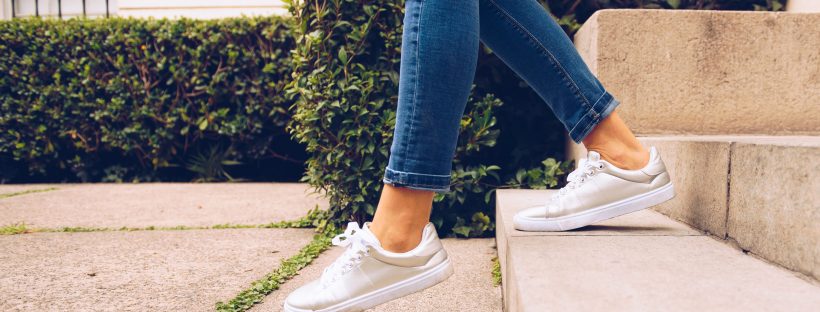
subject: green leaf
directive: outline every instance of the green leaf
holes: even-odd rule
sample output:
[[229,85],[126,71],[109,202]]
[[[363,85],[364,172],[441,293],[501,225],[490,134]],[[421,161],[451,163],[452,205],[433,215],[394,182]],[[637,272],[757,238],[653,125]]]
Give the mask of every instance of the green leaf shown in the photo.
[[460,226],[452,228],[452,230],[454,233],[466,238],[466,237],[470,237],[471,228],[466,226]]
[[346,50],[343,48],[341,48],[338,53],[338,57],[341,62],[341,63],[345,64],[348,60],[348,56]]

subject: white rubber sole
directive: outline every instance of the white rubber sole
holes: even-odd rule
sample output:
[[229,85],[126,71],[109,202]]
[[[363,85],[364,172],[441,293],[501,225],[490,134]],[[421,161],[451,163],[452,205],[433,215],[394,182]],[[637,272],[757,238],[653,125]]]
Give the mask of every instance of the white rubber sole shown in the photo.
[[544,218],[514,218],[514,225],[517,230],[526,231],[539,231],[543,232],[560,231],[566,231],[582,227],[619,216],[638,211],[657,205],[672,199],[675,195],[674,188],[671,182],[663,186],[654,190],[641,194],[616,202],[601,206],[575,214],[563,217],[546,219]]
[[330,307],[319,310],[307,310],[294,308],[285,303],[284,308],[284,312],[331,312],[342,311],[346,312],[361,311],[425,289],[433,286],[447,279],[453,274],[454,270],[451,263],[448,258],[424,273],[403,281],[398,282],[386,287],[382,288],[361,296],[353,298]]

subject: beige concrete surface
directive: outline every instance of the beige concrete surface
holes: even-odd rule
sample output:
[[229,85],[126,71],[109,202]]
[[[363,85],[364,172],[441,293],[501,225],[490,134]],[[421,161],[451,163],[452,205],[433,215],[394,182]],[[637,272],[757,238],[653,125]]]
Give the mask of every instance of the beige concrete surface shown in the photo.
[[[375,312],[412,311],[471,311],[480,312],[501,311],[501,292],[500,287],[493,286],[491,271],[492,265],[491,261],[496,255],[493,239],[444,239],[443,243],[453,261],[455,272],[448,280],[421,292],[381,305],[369,310]],[[344,250],[336,247],[321,255],[312,265],[302,271],[298,276],[284,284],[282,288],[265,298],[263,302],[250,310],[252,311],[282,311],[282,305],[287,295],[299,286],[321,276],[322,270],[334,260]]]
[[728,219],[728,234],[742,248],[771,261],[820,280],[820,194],[820,146],[780,146],[746,143],[738,143],[733,146],[731,168],[731,186]]
[[618,112],[638,135],[677,134],[754,134],[771,135],[820,134],[820,48],[820,14],[801,14],[789,13],[667,10],[602,10],[596,12],[584,25],[575,37],[576,46],[584,59],[603,84],[622,103]]
[[814,0],[789,0],[787,3],[787,10],[790,12],[797,12],[816,13],[820,13],[820,1]]
[[[689,311],[814,311],[820,304],[820,285],[800,277],[795,273],[770,264],[743,253],[706,235],[700,235],[680,230],[684,225],[672,226],[668,217],[663,221],[649,216],[657,213],[647,212],[643,218],[637,213],[616,218],[608,221],[613,232],[600,235],[521,235],[509,226],[512,213],[528,202],[544,196],[544,191],[520,190],[500,190],[497,199],[497,240],[504,278],[503,286],[505,311],[631,311],[640,310]],[[641,227],[666,229],[631,236],[629,230],[636,222],[636,218],[649,223]],[[622,234],[620,228],[628,229]]]
[[[548,236],[552,237],[575,236],[684,236],[703,235],[698,231],[680,223],[674,221],[656,212],[645,210],[605,221],[594,225],[572,231],[562,232],[526,232],[514,230],[512,219],[516,211],[529,207],[545,203],[556,190],[497,190],[496,205],[496,239],[501,268],[505,275],[505,280],[516,280],[517,273],[509,268],[511,254],[508,248],[510,241],[525,237],[537,237]],[[518,311],[518,283],[504,283],[503,291],[504,303],[508,311]]]
[[[23,222],[32,228],[82,227],[102,227],[191,226],[207,226],[226,223],[239,224],[259,224],[300,218],[317,205],[326,209],[327,201],[314,194],[310,194],[308,185],[299,183],[212,183],[208,184],[158,183],[139,184],[79,184],[55,185],[58,189],[53,191],[23,195],[0,199],[0,225]],[[26,185],[31,188],[39,188],[39,185]],[[0,193],[5,192],[7,186],[2,186]],[[42,188],[53,187],[48,185]]]
[[767,264],[706,236],[541,236],[516,238],[511,244],[510,266],[518,278],[518,309],[513,311],[754,311],[816,311],[820,304],[820,288],[783,269]]
[[645,145],[658,147],[662,154],[672,176],[677,195],[674,199],[653,209],[721,238],[729,238],[737,242],[740,247],[768,260],[820,280],[820,221],[820,206],[816,190],[820,189],[820,178],[815,173],[820,167],[820,137],[770,136],[673,136],[669,137],[645,137],[640,139]]
[[241,229],[237,230],[206,230],[73,233],[43,233],[7,236],[0,237],[0,311],[206,311],[213,310],[216,302],[229,300],[242,290],[277,267],[281,259],[292,256],[313,237],[311,229]]
[[666,215],[721,238],[726,238],[726,218],[728,191],[728,178],[731,142],[718,140],[694,141],[678,140],[674,138],[654,137],[641,138],[642,143],[647,146],[655,146],[661,154],[672,179],[676,194],[674,199],[652,208]]

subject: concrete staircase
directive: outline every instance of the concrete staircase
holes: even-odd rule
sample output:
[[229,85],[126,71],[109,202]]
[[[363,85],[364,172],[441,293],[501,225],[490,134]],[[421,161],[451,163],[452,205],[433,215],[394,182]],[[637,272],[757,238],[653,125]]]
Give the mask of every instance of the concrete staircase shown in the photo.
[[[677,194],[676,199],[650,210],[618,218],[597,225],[566,233],[524,233],[512,229],[512,215],[517,210],[546,201],[550,191],[502,190],[497,195],[497,240],[502,267],[504,303],[506,311],[592,310],[691,310],[820,311],[820,175],[820,39],[820,14],[639,10],[606,10],[597,12],[576,35],[576,46],[589,66],[622,104],[618,111],[646,145],[658,146],[672,175]],[[578,158],[585,154],[584,146],[572,145],[569,157]]]

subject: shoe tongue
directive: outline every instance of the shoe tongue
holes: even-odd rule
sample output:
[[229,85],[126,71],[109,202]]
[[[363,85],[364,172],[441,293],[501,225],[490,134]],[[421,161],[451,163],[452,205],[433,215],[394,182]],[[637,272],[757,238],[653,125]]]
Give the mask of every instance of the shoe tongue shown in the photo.
[[600,159],[600,154],[597,152],[593,151],[589,151],[587,156],[588,160],[593,162],[601,160]]

